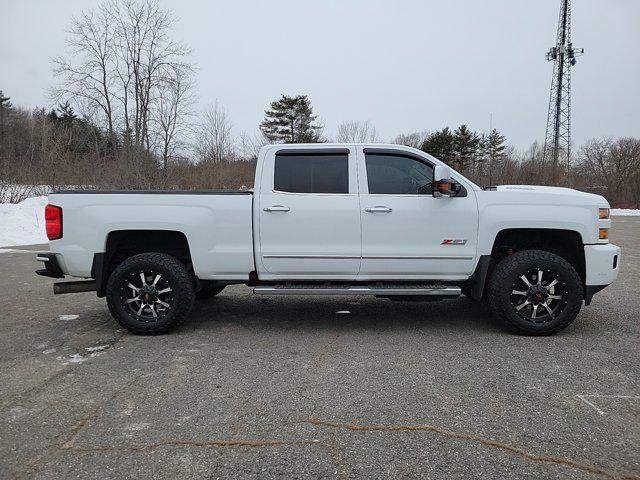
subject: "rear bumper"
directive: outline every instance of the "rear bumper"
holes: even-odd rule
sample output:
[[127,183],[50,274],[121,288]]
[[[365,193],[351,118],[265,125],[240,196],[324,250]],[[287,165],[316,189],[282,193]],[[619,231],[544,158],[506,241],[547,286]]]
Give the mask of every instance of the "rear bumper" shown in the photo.
[[615,281],[618,275],[621,257],[621,250],[618,246],[611,244],[604,244],[600,245],[584,245],[585,257],[585,305],[589,304],[593,295]]
[[55,253],[38,253],[36,256],[36,260],[43,262],[45,268],[43,269],[35,270],[37,275],[49,277],[54,278],[64,278],[65,274],[64,274],[57,257]]

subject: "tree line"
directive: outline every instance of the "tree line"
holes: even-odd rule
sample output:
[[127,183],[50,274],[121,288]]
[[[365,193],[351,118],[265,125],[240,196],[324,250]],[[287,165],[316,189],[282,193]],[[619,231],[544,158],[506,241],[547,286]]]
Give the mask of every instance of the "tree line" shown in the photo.
[[[172,39],[172,30],[176,21],[171,12],[160,7],[156,0],[108,0],[94,9],[72,19],[67,38],[69,50],[65,56],[54,59],[54,72],[58,81],[51,90],[52,109],[27,109],[13,105],[9,96],[0,92],[0,201],[17,201],[42,189],[70,186],[82,188],[235,188],[252,186],[257,152],[266,143],[309,143],[335,141],[341,143],[372,143],[384,141],[370,121],[342,121],[333,135],[325,131],[307,95],[282,95],[271,102],[255,132],[243,132],[236,136],[230,113],[218,101],[203,112],[196,111],[194,70],[188,47]],[[401,134],[386,142],[415,147],[442,160],[481,186],[513,183],[536,184],[558,184],[605,195],[615,205],[640,208],[640,140],[636,138],[594,139],[587,142],[573,154],[568,175],[565,166],[554,167],[537,143],[525,151],[516,151],[496,128],[487,132],[475,131],[463,124],[455,128],[445,127],[434,132],[420,131]]]

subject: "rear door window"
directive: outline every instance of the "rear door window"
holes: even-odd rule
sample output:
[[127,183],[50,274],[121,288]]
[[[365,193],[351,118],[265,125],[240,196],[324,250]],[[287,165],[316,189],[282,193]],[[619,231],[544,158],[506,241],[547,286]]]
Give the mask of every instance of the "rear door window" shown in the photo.
[[283,192],[296,193],[321,193],[344,194],[349,193],[348,154],[320,154],[276,155],[274,171],[274,190]]

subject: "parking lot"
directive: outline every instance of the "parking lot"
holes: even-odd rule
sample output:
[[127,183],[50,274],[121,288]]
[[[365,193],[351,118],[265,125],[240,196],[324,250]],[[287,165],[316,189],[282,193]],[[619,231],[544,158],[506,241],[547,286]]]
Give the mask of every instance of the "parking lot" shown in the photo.
[[405,303],[362,297],[256,297],[244,286],[229,287],[218,297],[196,305],[191,319],[170,335],[139,338],[117,328],[103,300],[90,293],[52,296],[50,279],[35,277],[34,247],[14,247],[0,252],[0,478],[401,478],[640,478],[640,217],[615,217],[611,240],[623,248],[621,272],[617,283],[599,293],[571,327],[553,337],[532,338],[505,334],[479,305],[465,298],[433,303]]

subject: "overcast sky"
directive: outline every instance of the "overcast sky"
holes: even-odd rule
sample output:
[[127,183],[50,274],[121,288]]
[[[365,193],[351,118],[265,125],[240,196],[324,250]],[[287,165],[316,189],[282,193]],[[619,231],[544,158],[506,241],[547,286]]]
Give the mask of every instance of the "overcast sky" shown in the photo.
[[[519,149],[544,138],[552,64],[545,61],[545,52],[554,44],[560,0],[467,0],[447,1],[405,0],[175,1],[161,0],[161,5],[174,11],[178,19],[174,37],[193,48],[193,59],[199,68],[197,78],[200,107],[218,100],[229,110],[237,132],[255,130],[270,102],[281,94],[309,94],[315,111],[324,122],[329,136],[342,120],[370,120],[384,139],[417,130],[432,130],[467,123],[472,129],[488,130],[490,113],[494,124]],[[594,136],[640,136],[640,0],[573,0],[573,42],[587,51],[573,70],[573,138],[578,144]],[[0,0],[3,19],[0,31],[0,87],[16,106],[52,106],[46,91],[55,81],[51,71],[51,58],[65,52],[65,32],[71,16],[96,4],[90,0]]]

